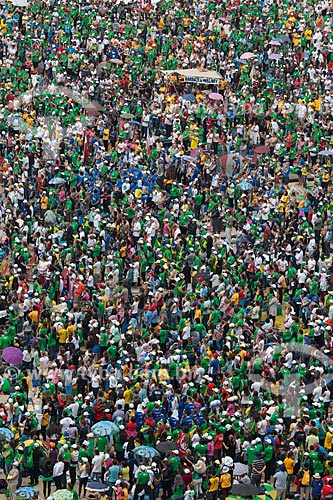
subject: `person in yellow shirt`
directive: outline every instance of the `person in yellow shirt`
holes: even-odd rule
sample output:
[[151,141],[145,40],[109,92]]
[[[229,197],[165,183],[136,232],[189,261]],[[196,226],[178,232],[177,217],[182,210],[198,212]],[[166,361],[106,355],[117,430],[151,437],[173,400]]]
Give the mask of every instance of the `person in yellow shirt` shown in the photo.
[[65,328],[63,328],[58,331],[59,339],[59,344],[66,344],[68,336],[68,330]]
[[48,197],[46,193],[47,192],[43,192],[43,194],[40,201],[41,211],[41,215],[44,216],[44,214],[48,207]]
[[126,405],[130,405],[129,404],[132,400],[132,392],[134,392],[130,389],[126,389],[123,394],[123,395],[125,402]]
[[231,300],[231,301],[234,306],[239,304],[239,295],[238,291],[234,291],[236,292],[232,295]]
[[331,427],[329,427],[326,433],[324,443],[324,448],[330,451],[332,450],[333,432],[333,428]]
[[108,151],[109,144],[110,132],[109,128],[104,128],[103,135],[103,140],[105,151]]
[[38,316],[38,312],[35,306],[33,306],[33,310],[28,314],[28,316],[31,322],[32,331],[35,332],[37,331],[39,315]]
[[288,492],[286,493],[289,493],[290,486],[294,470],[295,461],[294,461],[292,452],[291,451],[285,459],[284,458],[284,463],[288,476],[287,482],[288,488]]
[[330,184],[330,176],[327,170],[325,169],[323,173],[322,172],[321,184],[324,191],[326,192],[328,188],[329,182]]
[[215,474],[210,477],[209,479],[207,492],[210,493],[217,492],[219,487],[219,481],[220,483],[219,476],[218,478]]

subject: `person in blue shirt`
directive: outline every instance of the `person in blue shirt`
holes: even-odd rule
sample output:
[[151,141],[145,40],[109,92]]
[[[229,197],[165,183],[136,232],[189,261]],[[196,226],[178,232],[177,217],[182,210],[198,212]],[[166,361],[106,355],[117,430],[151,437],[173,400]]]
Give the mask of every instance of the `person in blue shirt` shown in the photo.
[[182,417],[181,422],[180,422],[183,429],[186,427],[186,428],[190,428],[192,425],[193,418],[189,410],[185,411]]
[[147,310],[143,318],[143,321],[144,325],[146,328],[151,326],[153,316],[152,311],[148,310]]
[[111,487],[115,486],[115,484],[118,479],[121,469],[119,465],[118,466],[118,461],[114,459],[105,476],[107,479],[108,483],[110,486]]
[[216,356],[215,359],[214,357],[210,363],[210,371],[213,377],[216,377],[218,375],[219,371],[220,364],[218,359]]
[[320,500],[322,488],[324,484],[322,479],[321,478],[319,473],[315,473],[311,482],[312,494],[312,500]]

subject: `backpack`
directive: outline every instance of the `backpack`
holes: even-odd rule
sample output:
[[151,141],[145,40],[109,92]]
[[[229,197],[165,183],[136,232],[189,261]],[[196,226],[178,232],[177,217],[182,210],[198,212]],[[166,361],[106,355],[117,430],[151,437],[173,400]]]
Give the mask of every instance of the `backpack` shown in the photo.
[[304,486],[308,486],[310,483],[310,479],[311,479],[310,475],[310,471],[308,470],[304,470],[303,473],[301,480],[301,485]]

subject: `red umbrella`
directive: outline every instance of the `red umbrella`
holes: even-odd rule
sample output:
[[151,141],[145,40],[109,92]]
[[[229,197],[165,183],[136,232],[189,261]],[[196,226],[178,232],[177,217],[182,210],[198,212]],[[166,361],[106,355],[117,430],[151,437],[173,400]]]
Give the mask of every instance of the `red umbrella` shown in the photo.
[[215,100],[223,100],[223,96],[221,94],[217,93],[210,93],[209,96],[210,99]]
[[266,146],[260,146],[255,149],[255,153],[262,154],[270,152],[270,148]]

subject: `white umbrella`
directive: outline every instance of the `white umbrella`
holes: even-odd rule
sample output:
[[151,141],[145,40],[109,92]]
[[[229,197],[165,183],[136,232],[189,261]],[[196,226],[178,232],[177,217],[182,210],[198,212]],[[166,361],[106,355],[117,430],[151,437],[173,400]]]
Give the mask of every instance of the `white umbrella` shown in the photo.
[[28,1],[26,0],[10,0],[14,6],[21,7],[27,7],[28,5]]
[[245,464],[238,462],[234,464],[234,475],[237,476],[238,476],[249,473],[248,472],[248,466]]

